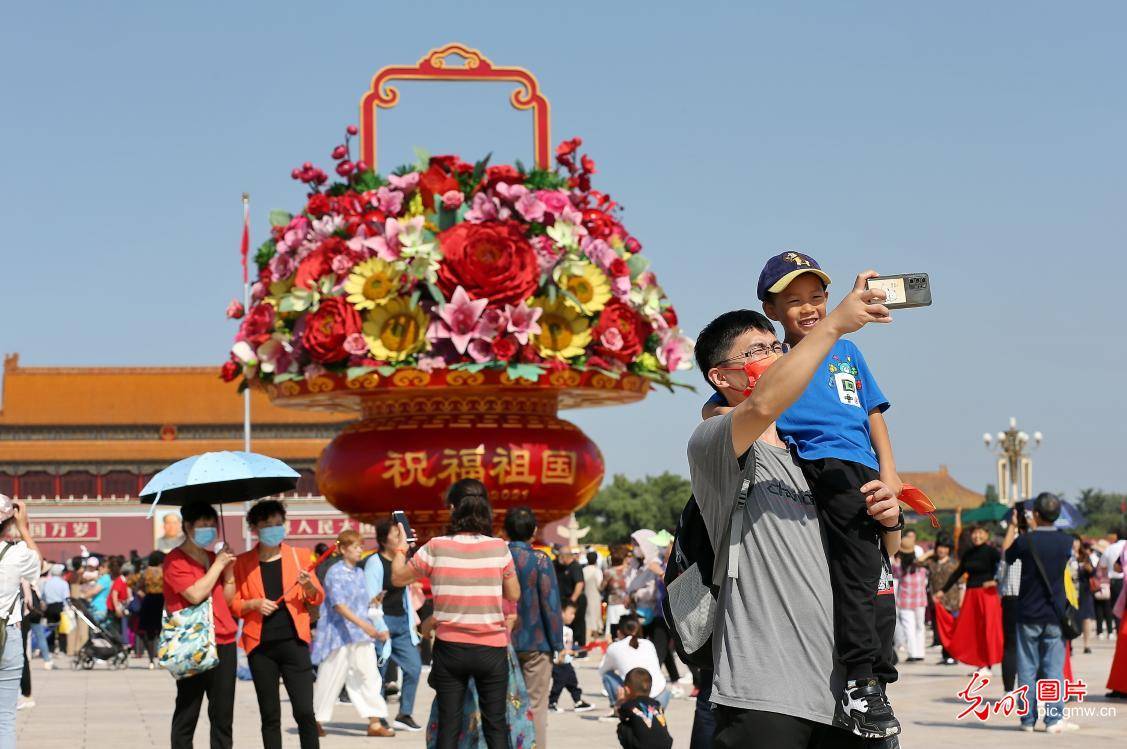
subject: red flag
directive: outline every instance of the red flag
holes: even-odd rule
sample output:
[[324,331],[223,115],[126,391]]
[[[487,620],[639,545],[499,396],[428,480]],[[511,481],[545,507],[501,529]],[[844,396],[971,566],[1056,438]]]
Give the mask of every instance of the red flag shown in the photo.
[[244,223],[241,241],[241,258],[244,284],[248,283],[249,278],[248,273],[249,235],[249,213],[248,200],[245,194],[243,199],[244,207]]
[[901,493],[899,499],[916,512],[920,514],[925,514],[929,516],[932,527],[937,529],[941,526],[935,514],[936,508],[928,496],[923,492],[917,488],[911,485],[903,484]]

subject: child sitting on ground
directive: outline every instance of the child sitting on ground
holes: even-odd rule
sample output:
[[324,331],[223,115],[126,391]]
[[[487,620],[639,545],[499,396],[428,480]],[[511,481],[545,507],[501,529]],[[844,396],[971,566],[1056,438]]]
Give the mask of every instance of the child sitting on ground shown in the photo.
[[649,696],[652,685],[652,677],[646,669],[638,667],[631,670],[626,674],[619,698],[618,713],[620,720],[617,731],[620,744],[624,749],[671,749],[673,742],[668,730],[666,716],[659,702]]
[[564,603],[561,613],[563,624],[563,635],[564,649],[558,653],[552,671],[552,682],[549,697],[549,712],[565,712],[558,705],[558,700],[562,692],[566,689],[573,699],[575,712],[585,712],[593,709],[593,705],[582,700],[582,693],[572,661],[575,656],[573,631],[570,626],[574,620],[576,613],[576,604],[569,600]]

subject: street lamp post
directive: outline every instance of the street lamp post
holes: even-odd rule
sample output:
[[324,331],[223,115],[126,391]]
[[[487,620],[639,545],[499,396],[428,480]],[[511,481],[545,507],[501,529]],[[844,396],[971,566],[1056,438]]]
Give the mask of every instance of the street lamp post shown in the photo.
[[1032,450],[1040,446],[1043,436],[1041,432],[1034,432],[1032,438],[1025,432],[1018,430],[1015,418],[1011,417],[1009,429],[994,436],[989,433],[982,435],[986,448],[997,454],[997,469],[999,502],[1011,507],[1015,501],[1032,496],[1032,459],[1029,454]]

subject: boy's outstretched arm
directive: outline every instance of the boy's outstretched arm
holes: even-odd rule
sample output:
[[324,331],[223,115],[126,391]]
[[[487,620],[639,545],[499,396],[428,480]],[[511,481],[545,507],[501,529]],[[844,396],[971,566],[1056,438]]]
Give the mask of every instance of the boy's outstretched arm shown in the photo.
[[878,459],[880,477],[883,483],[891,489],[897,497],[901,493],[903,486],[897,471],[887,424],[883,417],[883,413],[878,409],[874,409],[869,414],[870,430],[872,445]]

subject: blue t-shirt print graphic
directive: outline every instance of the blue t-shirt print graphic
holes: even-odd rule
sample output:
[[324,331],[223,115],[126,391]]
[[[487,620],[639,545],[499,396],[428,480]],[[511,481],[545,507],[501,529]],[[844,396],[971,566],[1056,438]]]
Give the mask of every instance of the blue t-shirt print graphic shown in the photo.
[[809,460],[832,458],[859,463],[879,471],[879,465],[871,443],[869,413],[874,410],[885,411],[890,406],[860,351],[850,340],[838,340],[799,400],[777,420],[777,430],[802,458]]

